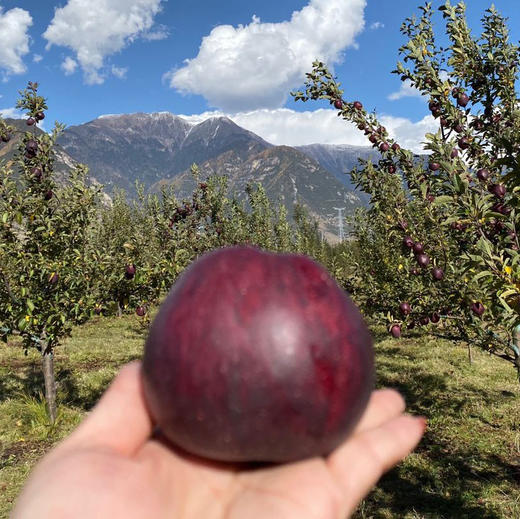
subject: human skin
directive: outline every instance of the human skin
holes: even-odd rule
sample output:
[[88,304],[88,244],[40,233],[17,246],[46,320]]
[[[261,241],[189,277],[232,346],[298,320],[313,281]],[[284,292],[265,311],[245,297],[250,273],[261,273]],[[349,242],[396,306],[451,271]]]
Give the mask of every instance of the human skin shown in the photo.
[[47,454],[37,465],[19,496],[11,515],[12,519],[31,518],[110,518],[231,519],[275,517],[279,519],[344,519],[352,514],[361,500],[367,495],[382,475],[410,453],[417,445],[425,430],[426,419],[405,414],[405,402],[398,392],[388,389],[374,391],[361,421],[345,442],[327,457],[317,457],[289,464],[245,466],[211,462],[186,454],[153,434],[154,426],[144,402],[139,361],[124,366],[99,402],[77,429]]

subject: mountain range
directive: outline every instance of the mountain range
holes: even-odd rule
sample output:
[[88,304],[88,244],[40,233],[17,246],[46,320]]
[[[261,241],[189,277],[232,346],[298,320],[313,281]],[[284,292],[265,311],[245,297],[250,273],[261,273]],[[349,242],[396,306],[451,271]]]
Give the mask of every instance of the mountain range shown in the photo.
[[[379,153],[372,148],[344,145],[315,144],[295,147],[273,145],[252,132],[242,128],[226,117],[209,118],[199,123],[194,123],[168,112],[149,114],[141,113],[103,116],[84,124],[68,127],[58,139],[56,170],[64,172],[76,162],[87,164],[92,179],[102,183],[109,195],[115,188],[123,188],[131,196],[135,195],[135,181],[143,183],[146,190],[156,192],[164,185],[172,184],[179,197],[188,196],[195,182],[189,170],[192,164],[198,164],[202,179],[211,174],[227,175],[230,190],[242,194],[248,182],[261,182],[271,200],[283,203],[291,215],[294,202],[301,202],[313,217],[317,218],[325,235],[332,240],[337,236],[337,207],[344,207],[347,215],[358,207],[367,203],[367,197],[352,186],[346,173],[356,166],[359,158],[377,160]],[[12,141],[6,145],[0,145],[0,160],[10,158],[16,144]],[[17,119],[14,124],[21,130],[25,123]],[[6,120],[10,125],[14,120]]]

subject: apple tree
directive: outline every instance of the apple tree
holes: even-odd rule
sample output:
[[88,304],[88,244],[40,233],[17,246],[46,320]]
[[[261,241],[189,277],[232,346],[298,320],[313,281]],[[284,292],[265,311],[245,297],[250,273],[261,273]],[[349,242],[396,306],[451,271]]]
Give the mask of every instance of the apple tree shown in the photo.
[[[9,135],[20,140],[13,167],[2,165],[0,170],[0,336],[5,341],[16,335],[26,352],[33,347],[42,355],[46,397],[51,421],[56,419],[56,408],[53,357],[54,349],[70,331],[73,324],[85,321],[90,316],[88,281],[84,275],[84,255],[89,237],[90,223],[95,214],[98,201],[98,191],[86,184],[86,167],[76,166],[65,177],[58,180],[54,170],[54,145],[62,127],[58,123],[51,133],[28,131],[18,133],[9,128]],[[38,95],[36,83],[30,83],[22,93],[17,106],[27,112],[26,125],[33,129],[45,116],[46,104],[44,98]]]
[[453,6],[448,0],[439,9],[445,24],[449,44],[443,47],[438,44],[432,27],[435,15],[431,2],[421,6],[421,15],[407,18],[400,29],[407,41],[399,50],[403,57],[394,72],[426,96],[431,115],[438,121],[438,132],[425,135],[424,156],[419,157],[399,145],[379,122],[376,114],[367,112],[360,101],[346,101],[339,84],[324,64],[315,61],[313,71],[307,75],[306,91],[293,94],[297,100],[327,100],[344,120],[355,124],[381,153],[379,162],[364,161],[350,174],[355,183],[372,198],[366,215],[359,217],[354,229],[360,253],[357,272],[365,309],[387,322],[391,333],[397,337],[406,328],[421,324],[478,345],[514,364],[520,374],[520,356],[515,331],[520,323],[520,277],[518,227],[520,223],[518,213],[520,126],[519,100],[515,89],[519,63],[519,47],[510,42],[506,20],[492,7],[483,14],[481,36],[473,36],[468,26],[463,1]]

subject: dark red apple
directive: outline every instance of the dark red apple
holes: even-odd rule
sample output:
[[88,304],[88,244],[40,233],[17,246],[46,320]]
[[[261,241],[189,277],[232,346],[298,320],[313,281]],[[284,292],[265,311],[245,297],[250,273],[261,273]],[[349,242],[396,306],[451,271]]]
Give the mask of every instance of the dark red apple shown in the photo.
[[135,276],[136,270],[136,266],[133,264],[127,264],[125,267],[125,276],[127,279],[131,279]]
[[395,324],[391,326],[390,331],[390,332],[394,338],[400,338],[401,334],[401,327],[399,324]]
[[358,101],[356,101],[353,103],[353,107],[357,110],[361,110],[363,107],[362,103]]
[[334,104],[335,108],[339,110],[343,108],[343,101],[340,99],[336,99],[334,102]]
[[372,340],[364,320],[354,304],[323,267],[306,256],[270,253],[251,247],[238,246],[218,249],[202,256],[183,272],[173,286],[152,324],[145,348],[142,371],[145,397],[152,415],[164,437],[187,452],[207,458],[229,462],[285,462],[328,454],[346,438],[361,417],[373,388],[374,374]]
[[396,172],[396,168],[394,164],[389,164],[388,167],[388,171],[390,174],[394,174]]
[[490,173],[488,169],[486,168],[482,168],[477,171],[477,178],[482,181],[486,181],[489,177]]
[[425,267],[429,264],[430,260],[429,256],[423,253],[416,255],[416,257],[417,263],[422,267],[424,268]]
[[29,140],[28,140],[25,146],[25,152],[26,156],[31,157],[35,157],[38,151],[38,143],[35,139],[31,139]]
[[430,162],[429,165],[429,169],[432,171],[436,171],[440,169],[440,164],[437,162]]
[[430,317],[430,321],[435,324],[437,324],[440,320],[440,316],[438,312],[434,312]]
[[40,121],[44,119],[45,117],[45,116],[44,112],[41,111],[39,112],[35,115],[36,120]]
[[428,325],[428,324],[430,320],[428,316],[426,315],[422,315],[419,320],[420,324],[424,326]]
[[386,142],[384,142],[380,144],[379,148],[381,152],[387,152],[390,148],[389,144]]
[[394,142],[392,145],[392,150],[396,152],[398,152],[400,149],[400,145],[398,143]]
[[411,310],[411,307],[409,303],[407,302],[402,302],[399,307],[401,312],[403,315],[407,315],[410,314]]
[[457,157],[458,157],[459,154],[457,149],[455,147],[451,152],[450,157],[453,159]]
[[413,245],[413,250],[415,254],[420,254],[424,252],[424,246],[422,243],[418,242]]
[[146,313],[146,309],[144,305],[138,305],[136,309],[136,313],[139,317],[143,317]]
[[444,276],[444,272],[442,268],[438,267],[434,267],[432,270],[432,275],[435,280],[442,280]]
[[506,193],[506,189],[504,185],[502,184],[494,184],[490,186],[489,191],[499,198],[503,198],[504,197]]
[[484,313],[485,309],[484,305],[480,302],[473,302],[471,306],[471,311],[476,315],[479,317]]
[[374,144],[377,142],[378,138],[376,134],[374,133],[372,133],[369,137],[369,141]]
[[30,126],[34,125],[36,121],[35,120],[34,118],[30,117],[26,120],[26,125]]
[[470,144],[470,142],[468,138],[466,137],[462,137],[458,140],[458,144],[460,148],[464,150],[468,148]]
[[414,247],[414,243],[412,238],[410,236],[406,236],[403,240],[403,245],[408,248],[410,248]]
[[466,107],[469,101],[469,98],[467,94],[463,93],[457,96],[457,102],[458,106],[462,107]]

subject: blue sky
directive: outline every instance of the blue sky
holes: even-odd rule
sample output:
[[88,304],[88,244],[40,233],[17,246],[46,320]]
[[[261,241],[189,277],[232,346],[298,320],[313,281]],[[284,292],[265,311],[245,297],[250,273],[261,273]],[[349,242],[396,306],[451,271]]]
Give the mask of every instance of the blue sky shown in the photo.
[[[314,103],[295,103],[288,93],[300,86],[313,58],[319,56],[331,65],[346,91],[346,99],[360,99],[368,109],[376,109],[388,129],[406,145],[413,148],[420,146],[420,135],[435,128],[435,123],[428,114],[426,101],[410,91],[402,95],[400,78],[390,73],[398,58],[398,48],[404,41],[398,26],[422,3],[408,0],[265,0],[258,2],[243,0],[176,2],[171,0],[0,0],[0,113],[11,116],[18,92],[30,81],[39,81],[41,94],[48,99],[50,109],[44,124],[48,129],[55,120],[71,125],[84,123],[104,114],[167,111],[188,117],[195,122],[213,115],[224,114],[275,144],[305,144],[313,142],[368,144],[364,135],[339,120],[327,106]],[[496,0],[495,7],[508,18],[513,40],[520,40],[520,13],[517,0]],[[480,17],[492,2],[471,0],[467,8],[469,24],[478,34]],[[438,28],[442,32],[442,19],[438,16]]]

